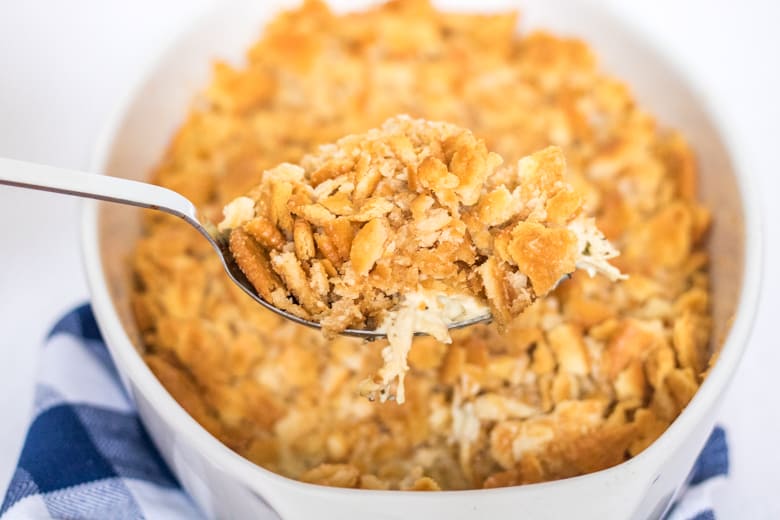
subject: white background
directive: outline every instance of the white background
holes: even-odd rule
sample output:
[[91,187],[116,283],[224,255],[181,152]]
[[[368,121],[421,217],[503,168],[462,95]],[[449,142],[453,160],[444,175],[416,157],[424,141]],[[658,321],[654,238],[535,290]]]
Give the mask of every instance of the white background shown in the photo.
[[[727,487],[715,499],[719,518],[780,518],[780,497],[776,491],[780,476],[780,313],[780,201],[780,2],[773,0],[728,1],[722,0],[592,0],[605,4],[677,50],[679,60],[692,70],[697,86],[721,102],[721,111],[741,138],[743,155],[763,188],[766,246],[763,299],[750,347],[722,409],[721,422],[727,427],[731,450],[732,473]],[[66,167],[86,168],[94,144],[113,109],[156,52],[197,16],[206,11],[213,0],[135,0],[129,3],[116,0],[0,0],[0,155]],[[76,199],[0,187],[0,495],[4,492],[19,453],[31,404],[37,352],[46,331],[61,313],[88,298],[78,250],[79,205]]]

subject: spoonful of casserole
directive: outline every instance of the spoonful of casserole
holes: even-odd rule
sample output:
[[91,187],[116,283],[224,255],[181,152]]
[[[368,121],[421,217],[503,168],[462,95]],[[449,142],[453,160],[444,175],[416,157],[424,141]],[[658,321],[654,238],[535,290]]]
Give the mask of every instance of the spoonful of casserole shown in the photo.
[[449,330],[493,319],[502,327],[578,268],[616,280],[624,277],[608,260],[618,254],[591,220],[583,215],[581,197],[564,179],[565,162],[561,149],[549,147],[508,166],[469,131],[451,124],[398,116],[363,134],[347,136],[304,157],[299,165],[283,164],[265,172],[259,185],[224,208],[224,218],[217,229],[226,236],[233,259],[261,299],[303,324],[321,327],[325,335],[387,336],[388,346],[383,350],[384,366],[360,390],[370,398],[404,400],[403,378],[407,368],[406,360],[414,334],[428,334],[443,342],[450,343]]
[[523,312],[537,298],[546,295],[578,268],[616,280],[625,277],[607,261],[618,254],[591,220],[583,215],[581,196],[564,180],[565,163],[561,149],[549,147],[508,166],[469,131],[451,124],[397,116],[386,121],[380,128],[345,137],[302,158],[300,165],[282,164],[265,172],[257,188],[225,205],[223,219],[216,227],[200,217],[193,204],[177,192],[149,184],[0,158],[0,184],[50,191],[155,209],[179,216],[205,236],[220,256],[228,276],[263,307],[301,324],[322,329],[326,335],[344,334],[368,338],[387,338],[389,344],[383,350],[384,366],[360,388],[370,398],[404,400],[403,379],[414,334],[427,334],[449,344],[449,330],[493,319],[501,327]]

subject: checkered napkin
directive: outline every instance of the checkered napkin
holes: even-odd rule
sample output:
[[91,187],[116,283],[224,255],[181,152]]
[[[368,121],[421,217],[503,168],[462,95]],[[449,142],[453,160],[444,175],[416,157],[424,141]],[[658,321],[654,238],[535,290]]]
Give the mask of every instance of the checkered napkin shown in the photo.
[[[0,508],[0,520],[31,519],[196,519],[202,517],[159,455],[122,388],[89,306],[85,305],[72,311],[59,321],[49,335],[43,351],[33,416],[18,465]],[[680,499],[668,516],[667,520],[706,520],[714,518],[710,498],[714,487],[728,475],[728,451],[724,430],[716,427],[698,459]]]

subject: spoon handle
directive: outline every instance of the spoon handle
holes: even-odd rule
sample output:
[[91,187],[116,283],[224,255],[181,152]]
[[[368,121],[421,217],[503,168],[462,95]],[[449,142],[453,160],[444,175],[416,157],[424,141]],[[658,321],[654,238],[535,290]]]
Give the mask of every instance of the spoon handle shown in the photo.
[[0,185],[5,185],[96,199],[163,211],[179,217],[201,230],[204,229],[198,218],[195,206],[186,198],[180,194],[169,189],[146,183],[103,175],[88,173],[0,157]]

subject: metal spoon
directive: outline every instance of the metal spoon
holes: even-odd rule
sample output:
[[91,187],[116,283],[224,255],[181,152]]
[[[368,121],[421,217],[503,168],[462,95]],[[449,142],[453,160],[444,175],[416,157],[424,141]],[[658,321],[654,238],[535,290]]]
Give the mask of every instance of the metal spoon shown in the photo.
[[[163,211],[181,218],[200,232],[209,242],[218,254],[229,277],[250,296],[265,308],[291,321],[314,328],[321,328],[318,322],[306,320],[279,308],[264,300],[256,291],[235,262],[227,244],[227,236],[218,232],[216,226],[199,216],[194,204],[182,195],[169,189],[146,183],[120,178],[87,173],[4,158],[0,158],[0,184],[89,198]],[[385,331],[346,329],[340,334],[371,339],[385,338]],[[490,314],[450,324],[449,329],[456,329],[491,320]]]

